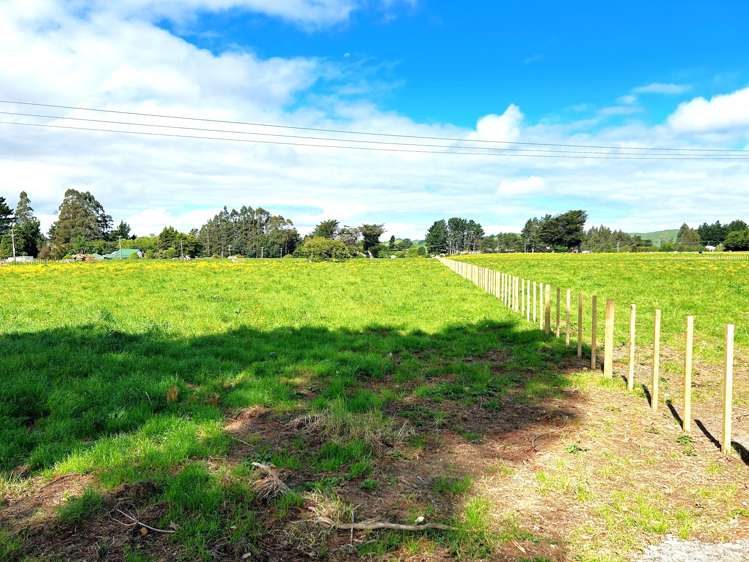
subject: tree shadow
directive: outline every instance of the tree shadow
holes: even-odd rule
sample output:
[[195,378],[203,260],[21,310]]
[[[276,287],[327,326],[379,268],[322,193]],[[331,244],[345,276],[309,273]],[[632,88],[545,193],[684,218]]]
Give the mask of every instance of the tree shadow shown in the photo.
[[[532,455],[543,440],[555,438],[549,428],[576,420],[579,412],[568,402],[560,401],[569,382],[558,366],[573,349],[538,330],[528,330],[514,321],[451,325],[438,332],[404,331],[392,326],[370,326],[359,331],[308,326],[267,329],[237,327],[222,333],[189,337],[174,335],[156,325],[144,333],[127,333],[106,319],[96,324],[0,336],[0,469],[33,475],[40,471],[94,473],[112,485],[169,477],[180,464],[192,459],[227,457],[233,448],[246,458],[292,454],[302,459],[294,483],[301,488],[333,478],[342,494],[386,517],[405,518],[409,508],[438,506],[439,517],[449,520],[461,517],[462,497],[437,492],[436,479],[475,472],[493,458],[520,461]],[[378,469],[398,483],[386,491],[362,493],[360,477],[351,477],[354,462],[324,464],[323,452],[333,436],[300,435],[287,424],[296,415],[327,412],[399,427],[408,424],[413,430],[413,458],[390,457],[374,450],[368,456]],[[237,435],[246,445],[245,431],[260,436],[245,448],[226,433],[227,419],[238,418],[255,407],[264,411]]]

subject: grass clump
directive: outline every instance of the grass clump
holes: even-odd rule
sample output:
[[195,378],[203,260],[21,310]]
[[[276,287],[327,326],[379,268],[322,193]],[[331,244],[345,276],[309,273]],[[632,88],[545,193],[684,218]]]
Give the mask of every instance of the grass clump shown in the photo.
[[435,478],[432,482],[432,489],[435,493],[443,495],[463,495],[470,489],[473,483],[472,479],[468,476],[460,477],[446,477],[443,476]]
[[95,489],[88,487],[81,496],[68,498],[57,510],[59,520],[65,523],[70,524],[78,523],[93,516],[102,509],[104,502],[104,497]]

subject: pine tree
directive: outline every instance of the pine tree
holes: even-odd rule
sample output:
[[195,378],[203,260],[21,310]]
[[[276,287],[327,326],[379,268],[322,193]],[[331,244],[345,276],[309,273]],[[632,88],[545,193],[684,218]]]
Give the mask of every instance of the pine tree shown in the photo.
[[14,236],[17,255],[22,255],[37,256],[43,239],[41,232],[39,220],[34,216],[28,195],[24,190],[19,194],[19,200],[16,206],[15,213]]

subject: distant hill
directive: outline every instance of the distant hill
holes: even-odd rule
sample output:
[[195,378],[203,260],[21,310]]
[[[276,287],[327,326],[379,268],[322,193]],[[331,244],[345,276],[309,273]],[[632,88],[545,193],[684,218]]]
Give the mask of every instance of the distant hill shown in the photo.
[[631,234],[639,236],[644,240],[650,240],[656,246],[664,242],[675,242],[676,240],[679,229],[668,229],[670,230],[665,230],[643,233],[633,233]]

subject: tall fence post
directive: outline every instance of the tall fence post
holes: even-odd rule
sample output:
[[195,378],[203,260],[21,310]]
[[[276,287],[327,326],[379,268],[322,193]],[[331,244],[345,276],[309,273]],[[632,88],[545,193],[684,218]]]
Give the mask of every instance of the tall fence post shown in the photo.
[[583,293],[579,291],[578,298],[578,307],[577,330],[577,357],[582,359],[583,327]]
[[661,325],[661,309],[655,309],[654,326],[653,353],[651,393],[651,407],[654,412],[658,410],[659,392],[660,364],[660,347]]
[[545,290],[545,286],[543,282],[539,282],[539,328],[543,330],[544,324],[544,316],[545,316],[543,303],[544,301]]
[[570,316],[571,302],[571,289],[568,288],[566,291],[565,310],[565,342],[566,346],[570,346],[571,336]]
[[613,299],[606,299],[605,318],[604,356],[604,376],[608,378],[613,378],[613,356],[614,338],[615,316],[615,304]]
[[519,279],[520,289],[520,309],[521,317],[524,315],[526,302],[525,295],[525,280],[521,278]]
[[636,304],[631,304],[630,308],[629,353],[629,366],[627,382],[627,387],[630,392],[634,389],[635,373],[636,347]]
[[531,307],[530,303],[531,289],[531,281],[527,279],[526,286],[527,295],[526,312],[526,321],[530,322],[531,318]]
[[519,284],[520,278],[517,276],[515,276],[514,293],[514,300],[515,304],[514,309],[515,312],[518,312],[520,308],[520,291]]
[[549,284],[545,284],[544,307],[544,333],[548,335],[551,330],[551,287]]
[[557,287],[556,292],[556,318],[555,335],[558,339],[560,337],[561,323],[560,305],[561,297],[561,288]]
[[684,388],[684,396],[682,428],[685,433],[691,433],[692,407],[692,382],[693,360],[694,317],[695,316],[687,316],[687,326],[685,346]]
[[533,308],[532,321],[535,323],[537,320],[537,282],[533,280]]
[[734,354],[734,334],[735,328],[733,324],[727,324],[725,330],[725,367],[723,385],[723,431],[721,449],[724,454],[728,454],[731,450],[732,436],[732,404],[733,382]]
[[591,300],[591,370],[595,370],[597,366],[597,295],[592,295]]

